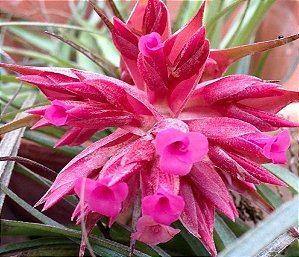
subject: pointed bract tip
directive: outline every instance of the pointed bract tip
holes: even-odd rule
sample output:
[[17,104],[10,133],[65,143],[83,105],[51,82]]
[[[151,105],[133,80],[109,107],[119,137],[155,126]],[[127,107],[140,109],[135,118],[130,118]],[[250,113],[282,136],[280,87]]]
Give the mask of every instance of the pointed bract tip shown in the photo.
[[88,1],[92,6],[94,10],[99,16],[101,19],[105,24],[109,30],[111,32],[114,28],[114,26],[108,18],[104,13],[103,10],[102,10],[98,7],[97,6],[95,1],[93,0],[88,0]]

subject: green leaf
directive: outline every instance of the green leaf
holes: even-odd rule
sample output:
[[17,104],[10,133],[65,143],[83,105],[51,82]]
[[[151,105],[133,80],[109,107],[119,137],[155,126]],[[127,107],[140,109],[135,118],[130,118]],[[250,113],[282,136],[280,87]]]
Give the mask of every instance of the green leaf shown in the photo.
[[298,194],[299,192],[299,179],[295,174],[284,168],[278,165],[272,164],[265,164],[264,167],[288,185],[290,190],[295,193]]
[[68,68],[79,68],[78,66],[73,64],[70,62],[52,55],[50,54],[44,54],[36,51],[10,47],[3,47],[3,50],[8,53],[12,53],[18,55],[26,57],[28,57],[43,61],[44,62],[47,64],[50,64],[56,66]]
[[276,194],[266,185],[257,185],[256,187],[258,192],[269,204],[275,208],[277,208],[282,205],[283,202],[282,201],[280,197]]
[[[251,1],[249,7],[246,12],[244,19],[242,12],[234,19],[232,27],[228,31],[221,43],[220,48],[225,48],[244,44],[248,42],[251,36],[255,31],[259,25],[268,9],[269,9],[275,0],[265,0],[261,1]],[[243,22],[241,23],[242,18]],[[239,27],[240,22],[241,26]],[[237,32],[238,29],[238,34]]]
[[[5,82],[15,82],[19,83],[19,82],[16,78],[16,76],[12,75],[1,75],[1,72],[0,75],[0,81]],[[4,83],[3,85],[5,85]]]
[[[21,164],[17,164],[14,168],[15,171],[27,177],[48,188],[53,184],[53,182],[38,174],[27,168]],[[78,204],[78,200],[74,195],[70,195],[65,197],[62,199],[74,206]]]
[[185,16],[185,11],[189,9],[190,7],[190,1],[188,0],[184,0],[186,1],[182,1],[181,4],[178,14],[176,17],[175,22],[174,20],[173,29],[172,27],[173,32],[175,32],[180,29],[183,25],[183,21]]
[[40,120],[40,116],[36,115],[29,114],[25,114],[21,116],[23,117],[18,118],[4,125],[0,126],[0,135],[3,134],[13,131],[17,129],[29,126],[31,126],[39,120]]
[[196,256],[209,256],[209,254],[202,244],[199,240],[199,239],[195,237],[189,232],[187,230],[181,223],[182,222],[175,222],[174,224],[175,228],[177,228],[181,230],[180,234],[184,239],[189,246],[192,251],[193,251],[195,257]]
[[61,235],[66,236],[70,236],[76,238],[80,238],[80,231],[78,230],[69,230],[68,228],[64,228],[48,225],[36,223],[32,223],[20,221],[9,220],[1,219],[1,235],[4,236],[42,236],[46,235],[51,236],[57,236]]
[[[173,30],[175,31],[179,29],[183,26],[189,22],[196,13],[200,7],[203,2],[204,1],[195,1],[185,0],[187,1],[182,1],[183,8],[180,9],[180,13],[184,13],[183,14],[179,14],[178,17],[177,21],[175,23],[174,28]],[[184,2],[188,2],[189,3],[184,3]]]
[[270,52],[271,51],[267,51],[263,53],[262,52],[261,58],[259,60],[258,65],[257,65],[255,70],[254,72],[254,76],[259,77],[261,76],[263,68],[269,56]]
[[8,112],[1,116],[1,119],[4,121],[9,120],[13,118],[19,113],[25,112],[26,110],[36,107],[43,106],[49,103],[47,102],[43,102],[41,103],[32,105],[32,106],[24,108],[19,108],[19,109],[14,111]]
[[32,171],[24,166],[20,164],[16,164],[18,165],[15,165],[14,170],[19,173],[31,179],[32,180],[37,182],[42,185],[47,187],[48,189],[53,183],[53,182],[46,178]]
[[289,248],[287,249],[286,254],[285,256],[288,257],[293,257],[297,255],[298,255],[299,249],[299,239],[295,239],[295,241],[291,244]]
[[205,12],[204,19],[207,29],[207,37],[210,40],[212,48],[218,48],[220,44],[221,38],[221,32],[223,28],[223,26],[225,22],[225,17],[236,9],[240,4],[241,3],[245,1],[241,0],[238,0],[231,3],[226,6],[226,2],[221,0],[222,1],[212,1],[210,5],[208,5]]
[[[57,140],[56,140],[49,136],[43,133],[36,131],[30,131],[26,130],[24,136],[25,138],[44,146],[48,147],[49,148],[53,148]],[[64,154],[71,157],[75,156],[80,153],[83,149],[84,148],[79,146],[75,147],[70,147],[64,146],[56,149],[55,150]]]
[[[33,236],[44,235],[60,235],[65,236],[69,238],[73,241],[79,244],[81,236],[81,231],[64,227],[59,226],[33,223],[26,222],[5,220],[1,220],[1,233],[4,235],[29,235]],[[129,247],[123,245],[106,239],[94,236],[90,236],[90,241],[93,246],[97,246],[93,250],[106,248],[105,249],[106,252],[110,250],[116,252],[117,256],[121,256],[118,254],[124,254],[122,255],[127,256],[129,252]],[[150,256],[139,251],[135,251],[133,256],[148,257]]]
[[215,236],[217,237],[218,245],[215,241],[218,250],[222,250],[235,241],[237,237],[229,227],[218,214],[216,214],[214,228]]
[[[16,156],[19,148],[24,131],[24,128],[16,130],[15,130],[5,135],[4,136],[0,143],[0,156]],[[4,161],[0,163],[0,173],[1,185],[8,186],[11,176],[14,164],[14,162],[10,162]],[[27,98],[23,104],[22,108],[26,107],[31,106],[33,105],[36,98],[36,94],[32,92]],[[0,193],[0,212],[1,214],[3,204],[4,202],[5,196],[6,195],[1,192]],[[22,118],[25,114],[17,114],[16,119]]]
[[235,221],[230,220],[228,217],[220,213],[218,214],[230,229],[237,237],[239,237],[249,230],[250,228],[244,221],[239,218],[235,218]]
[[95,38],[96,41],[98,46],[101,50],[100,54],[102,55],[113,64],[118,67],[119,67],[120,61],[120,56],[117,50],[113,44],[111,44],[111,38],[106,36],[106,35],[95,34],[91,34],[91,36]]
[[23,27],[40,27],[40,30],[43,31],[47,28],[52,27],[50,28],[55,28],[71,30],[88,32],[93,33],[97,33],[95,30],[87,29],[83,27],[76,26],[65,24],[54,23],[42,22],[22,21],[14,21],[4,22],[0,20],[0,27],[14,27],[18,26]]
[[262,249],[266,247],[280,235],[285,232],[291,227],[297,225],[298,219],[299,199],[297,195],[294,199],[284,204],[278,209],[259,224],[258,223],[257,227],[244,234],[240,239],[238,239],[225,250],[218,255],[218,257],[245,256],[252,257],[257,255]]
[[34,46],[49,53],[52,53],[53,51],[53,41],[50,39],[43,36],[42,35],[30,32],[24,29],[23,28],[10,26],[8,29],[9,29],[9,31],[22,39],[22,41],[29,43]]
[[[36,239],[28,241],[15,243],[6,245],[0,246],[0,254],[5,254],[32,249],[35,249],[41,247],[52,246],[50,247],[56,246],[60,246],[72,245],[72,247],[77,247],[72,241],[68,239],[54,238],[39,238],[41,239]],[[60,249],[56,249],[57,252]]]
[[30,205],[18,196],[3,184],[0,184],[1,191],[4,193],[20,206],[29,213],[37,219],[42,222],[46,224],[47,224],[61,228],[65,227],[37,210]]

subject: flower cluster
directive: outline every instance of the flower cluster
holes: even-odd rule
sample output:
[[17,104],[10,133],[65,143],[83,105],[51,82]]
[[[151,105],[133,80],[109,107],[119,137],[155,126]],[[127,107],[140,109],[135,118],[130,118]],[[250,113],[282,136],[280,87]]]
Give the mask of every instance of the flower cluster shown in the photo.
[[109,217],[109,226],[134,203],[136,196],[140,197],[141,216],[138,220],[132,238],[153,245],[168,241],[180,231],[171,227],[172,222],[180,220],[187,230],[200,240],[213,256],[217,254],[212,236],[215,210],[222,212],[233,220],[238,214],[228,190],[255,195],[255,184],[266,183],[283,186],[283,182],[268,172],[261,164],[266,163],[286,163],[286,151],[290,144],[288,131],[269,133],[283,127],[298,127],[299,125],[278,116],[277,112],[290,103],[299,99],[299,93],[284,90],[277,84],[246,75],[234,75],[221,77],[230,63],[223,61],[216,51],[210,50],[202,21],[204,5],[187,25],[172,35],[167,7],[159,0],[148,0],[137,3],[127,23],[115,18],[111,30],[113,42],[121,54],[122,80],[75,69],[28,67],[5,64],[0,65],[21,74],[20,80],[36,85],[50,101],[50,105],[32,109],[28,112],[42,117],[33,128],[51,125],[68,127],[68,131],[55,146],[82,144],[96,132],[111,127],[117,127],[116,132],[92,144],[79,154],[62,170],[49,190],[37,204],[44,203],[44,209],[49,208],[65,196],[74,193],[81,199],[72,217],[83,217],[94,225],[103,216]]

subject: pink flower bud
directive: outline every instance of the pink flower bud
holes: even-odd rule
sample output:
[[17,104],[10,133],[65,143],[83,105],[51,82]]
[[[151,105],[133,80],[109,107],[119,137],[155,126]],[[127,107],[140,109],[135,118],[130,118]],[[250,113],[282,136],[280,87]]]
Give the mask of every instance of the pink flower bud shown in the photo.
[[138,46],[141,53],[145,56],[150,57],[164,47],[164,45],[161,40],[161,36],[156,32],[153,32],[149,34],[141,37],[139,40],[139,42]]

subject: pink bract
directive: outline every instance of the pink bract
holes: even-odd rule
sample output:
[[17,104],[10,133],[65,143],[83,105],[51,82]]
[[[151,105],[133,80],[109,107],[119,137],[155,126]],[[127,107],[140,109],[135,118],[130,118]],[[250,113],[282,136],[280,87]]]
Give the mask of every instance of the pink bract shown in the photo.
[[[123,80],[85,71],[64,68],[30,67],[7,64],[0,65],[22,75],[19,80],[36,85],[45,95],[52,104],[28,110],[33,114],[40,115],[41,119],[32,128],[37,128],[50,125],[63,126],[68,130],[55,146],[83,144],[96,132],[109,128],[117,128],[113,133],[93,143],[71,160],[59,174],[50,189],[37,204],[44,204],[44,210],[49,208],[66,196],[75,192],[81,199],[73,214],[78,223],[84,218],[89,232],[102,216],[109,216],[109,225],[133,205],[136,197],[142,198],[137,204],[142,213],[131,238],[153,245],[168,241],[180,231],[168,225],[179,219],[185,228],[202,242],[212,256],[218,255],[213,238],[213,231],[216,209],[233,220],[239,215],[228,190],[234,190],[270,209],[268,205],[255,189],[255,185],[265,183],[282,186],[286,185],[261,165],[267,163],[284,163],[286,151],[291,143],[287,129],[278,134],[277,129],[288,127],[299,127],[299,125],[276,114],[288,104],[299,100],[299,92],[285,90],[275,83],[247,75],[232,75],[222,77],[223,73],[232,62],[243,56],[261,49],[260,45],[230,49],[216,50],[210,49],[203,24],[204,3],[188,24],[172,34],[168,10],[161,0],[139,0],[126,23],[115,17],[110,27],[113,42],[121,56],[121,72]],[[85,251],[83,242],[80,254]]]

